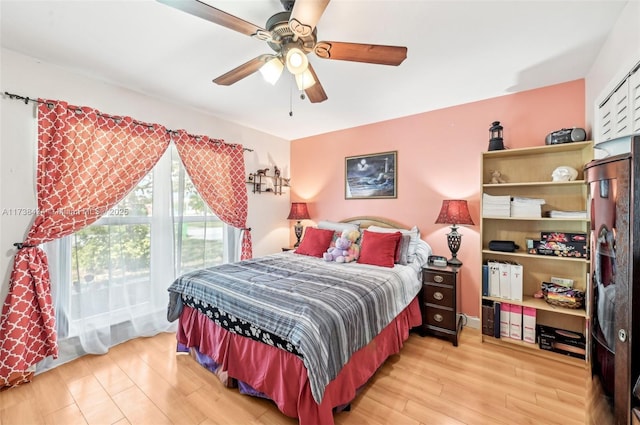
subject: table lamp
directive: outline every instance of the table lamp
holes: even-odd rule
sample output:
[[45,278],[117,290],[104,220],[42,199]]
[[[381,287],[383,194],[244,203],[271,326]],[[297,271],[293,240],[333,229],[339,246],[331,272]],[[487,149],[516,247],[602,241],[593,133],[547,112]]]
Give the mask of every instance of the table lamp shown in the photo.
[[300,220],[310,219],[306,203],[302,202],[293,202],[287,219],[292,220],[297,220],[294,229],[297,240],[293,247],[297,247],[299,246],[303,231],[303,227]]
[[452,254],[452,258],[448,260],[448,264],[457,267],[461,266],[463,264],[457,257],[457,253],[460,247],[462,235],[457,232],[457,224],[468,225],[472,225],[474,224],[470,216],[466,200],[443,200],[442,206],[438,217],[435,223],[438,224],[452,224],[451,228],[451,232],[447,234],[448,246]]

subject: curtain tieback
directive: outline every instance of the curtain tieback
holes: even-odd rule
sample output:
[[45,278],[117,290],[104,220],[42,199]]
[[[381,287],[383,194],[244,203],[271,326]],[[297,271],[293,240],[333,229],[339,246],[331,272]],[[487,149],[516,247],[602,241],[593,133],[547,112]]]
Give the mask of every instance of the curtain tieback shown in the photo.
[[240,230],[246,231],[250,231],[253,229],[250,227],[248,228],[243,228]]
[[15,243],[12,245],[18,248],[16,249],[29,248],[38,246],[36,245],[30,245],[25,243],[17,242],[19,243]]

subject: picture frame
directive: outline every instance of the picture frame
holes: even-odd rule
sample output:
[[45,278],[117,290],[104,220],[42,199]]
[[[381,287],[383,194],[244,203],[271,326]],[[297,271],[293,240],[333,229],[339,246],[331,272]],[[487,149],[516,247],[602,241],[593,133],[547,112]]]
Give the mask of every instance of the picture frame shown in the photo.
[[397,151],[389,151],[380,153],[352,156],[345,158],[345,199],[388,199],[397,198]]

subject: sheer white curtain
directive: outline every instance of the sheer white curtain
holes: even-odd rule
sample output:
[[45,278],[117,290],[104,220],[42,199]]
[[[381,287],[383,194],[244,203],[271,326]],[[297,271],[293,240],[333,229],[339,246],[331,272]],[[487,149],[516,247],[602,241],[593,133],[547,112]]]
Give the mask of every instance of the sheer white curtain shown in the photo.
[[215,216],[201,199],[186,173],[175,148],[172,144],[152,171],[120,203],[94,224],[67,237],[45,244],[44,248],[49,258],[52,293],[56,313],[59,349],[59,357],[55,360],[49,358],[37,364],[38,373],[88,353],[99,354],[107,352],[110,347],[135,337],[152,335],[165,331],[174,331],[176,324],[166,321],[167,288],[176,277],[189,270],[239,260],[239,230],[226,225]]

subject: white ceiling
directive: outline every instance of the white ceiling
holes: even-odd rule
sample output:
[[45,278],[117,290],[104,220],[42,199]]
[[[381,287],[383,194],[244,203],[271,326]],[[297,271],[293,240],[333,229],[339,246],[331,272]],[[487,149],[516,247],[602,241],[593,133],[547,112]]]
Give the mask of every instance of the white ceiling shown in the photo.
[[[228,87],[212,84],[212,79],[261,54],[271,52],[268,44],[152,0],[119,1],[107,0],[61,1],[0,0],[0,34],[3,47],[161,99],[207,112],[218,117],[288,139],[295,139],[573,80],[585,77],[626,2],[613,0],[531,1],[332,0],[317,25],[318,40],[324,40],[408,46],[408,58],[399,67],[320,59],[311,53],[310,60],[328,96],[327,101],[315,105],[300,99],[292,79],[283,78],[274,86],[267,84],[258,72]],[[206,0],[209,4],[261,27],[271,15],[284,9],[279,0],[246,0],[222,1]]]

